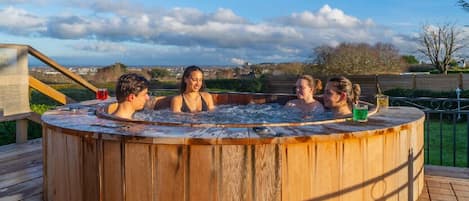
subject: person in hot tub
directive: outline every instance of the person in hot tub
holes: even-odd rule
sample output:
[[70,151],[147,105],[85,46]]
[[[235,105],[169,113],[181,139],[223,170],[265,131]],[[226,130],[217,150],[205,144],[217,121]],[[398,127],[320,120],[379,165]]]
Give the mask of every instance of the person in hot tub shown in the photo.
[[118,104],[116,111],[111,114],[121,118],[132,119],[132,117],[135,112],[144,108],[145,104],[149,99],[148,91],[149,85],[149,81],[142,76],[134,73],[128,73],[120,76],[116,85],[116,89],[115,91]]
[[174,112],[183,112],[194,113],[204,111],[210,111],[214,109],[214,104],[213,100],[212,95],[206,92],[202,92],[204,89],[203,75],[203,71],[197,66],[190,66],[185,68],[181,81],[180,86],[180,94],[173,97],[171,101],[171,110]]
[[296,93],[297,99],[291,100],[286,103],[285,107],[297,108],[306,113],[323,113],[324,109],[323,105],[318,101],[314,99],[314,94],[317,89],[320,90],[321,88],[321,84],[319,80],[317,82],[311,75],[302,75],[297,79],[296,84]]
[[348,79],[342,76],[334,77],[329,79],[324,90],[323,101],[324,99],[324,106],[331,111],[334,116],[346,116],[352,113],[353,104],[358,103],[361,90],[359,84],[354,84]]

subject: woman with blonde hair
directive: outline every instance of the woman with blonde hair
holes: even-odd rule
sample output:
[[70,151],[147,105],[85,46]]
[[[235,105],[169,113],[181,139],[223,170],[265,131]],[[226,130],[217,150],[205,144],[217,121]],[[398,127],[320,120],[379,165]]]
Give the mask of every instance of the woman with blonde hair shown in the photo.
[[284,105],[287,107],[297,108],[305,112],[320,113],[324,112],[324,108],[322,104],[318,101],[314,99],[314,95],[315,91],[321,89],[321,83],[319,80],[315,80],[312,76],[308,75],[302,75],[297,79],[296,84],[296,91],[297,99],[291,100]]
[[341,116],[350,115],[352,112],[353,104],[358,104],[359,98],[361,91],[359,84],[354,84],[348,79],[343,76],[338,77],[334,77],[329,79],[324,90],[323,101],[324,99],[324,106],[329,109],[330,109],[332,113],[336,116]]

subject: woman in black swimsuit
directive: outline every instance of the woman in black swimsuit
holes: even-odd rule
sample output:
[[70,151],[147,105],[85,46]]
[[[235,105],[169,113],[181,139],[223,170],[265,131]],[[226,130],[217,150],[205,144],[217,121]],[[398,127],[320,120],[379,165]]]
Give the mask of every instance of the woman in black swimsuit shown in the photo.
[[171,110],[174,112],[191,112],[191,113],[203,111],[209,111],[214,109],[214,105],[213,100],[211,94],[204,92],[200,92],[204,90],[203,76],[203,72],[199,67],[195,66],[188,66],[184,71],[180,86],[180,94],[172,98],[171,103]]

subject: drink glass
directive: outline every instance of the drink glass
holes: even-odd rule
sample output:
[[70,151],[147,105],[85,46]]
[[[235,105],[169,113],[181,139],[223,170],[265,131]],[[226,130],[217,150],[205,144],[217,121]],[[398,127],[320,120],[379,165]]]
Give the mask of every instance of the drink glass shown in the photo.
[[352,119],[353,121],[362,122],[367,122],[368,109],[368,105],[362,104],[354,104],[353,107],[353,112],[352,110],[353,115]]
[[383,95],[381,94],[376,96],[377,100],[378,109],[379,108],[387,108],[389,105],[389,97],[387,95]]
[[108,92],[107,88],[99,88],[97,92],[96,93],[96,99],[101,100],[106,100],[108,97]]

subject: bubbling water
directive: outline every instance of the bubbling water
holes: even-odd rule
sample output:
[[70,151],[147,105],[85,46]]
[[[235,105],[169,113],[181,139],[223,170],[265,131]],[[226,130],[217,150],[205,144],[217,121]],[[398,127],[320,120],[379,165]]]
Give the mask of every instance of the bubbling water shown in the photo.
[[134,114],[134,119],[153,122],[174,123],[208,124],[252,124],[275,123],[302,122],[308,122],[329,119],[333,116],[330,113],[316,114],[309,112],[304,112],[296,108],[285,107],[282,105],[275,103],[269,104],[259,104],[237,105],[218,105],[214,111],[194,113],[172,113],[169,109],[157,110],[144,110]]

